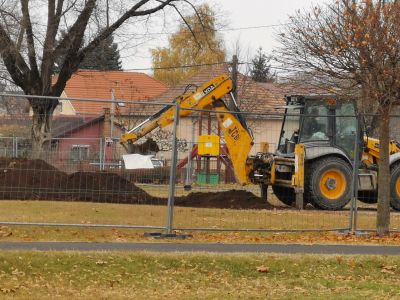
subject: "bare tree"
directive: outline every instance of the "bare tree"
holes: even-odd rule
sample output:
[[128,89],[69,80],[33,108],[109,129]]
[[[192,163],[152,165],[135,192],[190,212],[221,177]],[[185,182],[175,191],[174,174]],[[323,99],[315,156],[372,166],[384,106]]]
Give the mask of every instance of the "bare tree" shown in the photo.
[[[166,10],[171,10],[182,16],[181,10],[185,7],[194,9],[189,0],[148,0],[124,1],[107,1],[110,5],[106,7],[105,0],[19,0],[5,0],[0,3],[0,55],[9,74],[15,84],[21,88],[26,95],[53,96],[60,96],[67,82],[85,57],[103,41],[109,37],[117,30],[121,30],[122,26],[131,21],[151,22],[151,16],[163,13],[167,14]],[[51,137],[51,123],[53,113],[58,104],[58,100],[47,98],[32,98],[28,98],[33,112],[32,137],[33,153],[41,154]],[[59,74],[53,79],[51,75],[56,61],[61,61]],[[105,20],[109,21],[108,25],[99,29],[99,20]],[[103,9],[110,6],[110,10]],[[65,34],[61,37],[63,30]]]
[[309,12],[299,12],[291,18],[291,23],[280,33],[279,38],[282,46],[277,57],[288,69],[310,75],[326,86],[334,87],[337,92],[342,94],[361,95],[363,105],[375,109],[380,118],[379,136],[380,140],[380,157],[379,164],[377,233],[381,235],[388,234],[390,222],[390,189],[388,184],[390,180],[389,157],[389,114],[392,104],[399,100],[400,82],[400,10],[400,1],[392,1],[385,4],[385,0],[366,0],[362,1],[352,0],[339,0],[323,6],[318,6]]

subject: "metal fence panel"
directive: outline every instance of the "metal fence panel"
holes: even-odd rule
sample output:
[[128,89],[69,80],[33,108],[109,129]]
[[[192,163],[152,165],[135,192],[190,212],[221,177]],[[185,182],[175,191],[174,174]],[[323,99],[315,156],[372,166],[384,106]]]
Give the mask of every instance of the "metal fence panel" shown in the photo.
[[[87,113],[80,115],[54,115],[52,137],[45,151],[39,155],[33,152],[31,140],[28,136],[31,124],[31,116],[27,115],[0,118],[0,130],[3,135],[0,139],[0,203],[3,213],[0,217],[0,224],[52,225],[73,226],[102,226],[140,228],[157,228],[164,229],[166,226],[168,182],[171,165],[168,157],[158,157],[154,161],[157,166],[153,169],[125,169],[122,155],[126,153],[119,143],[119,139],[123,131],[122,126],[105,113],[99,116]],[[134,117],[130,112],[138,110],[130,107],[138,104],[128,104],[124,107],[129,110],[126,116],[118,116],[127,120],[127,128],[145,118],[145,113],[165,106],[143,102],[139,105],[144,113]],[[88,106],[87,111],[91,110],[95,101],[88,102],[84,99],[77,100],[69,99],[70,102],[78,101],[82,107]],[[164,136],[163,143],[172,144],[171,136]],[[116,102],[101,102],[103,106],[110,106]],[[113,134],[110,125],[114,123]]]
[[[320,211],[308,203],[304,210],[299,210],[294,207],[293,190],[268,189],[268,202],[261,198],[261,188],[255,184],[241,185],[237,183],[227,147],[222,136],[219,155],[198,155],[198,149],[203,147],[200,135],[212,135],[221,136],[221,128],[217,121],[218,116],[213,112],[205,112],[194,111],[191,117],[181,121],[178,132],[178,139],[184,142],[188,147],[179,149],[177,169],[178,177],[177,181],[174,220],[174,228],[189,230],[197,229],[208,230],[240,230],[293,231],[350,230],[350,203],[344,209],[337,211]],[[279,146],[279,140],[284,114],[267,113],[263,114],[243,114],[255,140],[249,155],[254,156],[265,148],[265,142],[269,143],[269,151],[275,153]],[[354,132],[348,132],[342,137],[348,145],[348,150],[354,154]],[[298,129],[299,123],[294,121],[297,116],[293,116],[293,120],[286,123],[286,133],[291,134]],[[348,185],[350,189],[352,177],[350,172]],[[310,202],[308,198],[309,194],[305,194],[305,202]],[[191,190],[184,189],[190,185]]]
[[[400,175],[395,171],[398,169],[399,163],[396,158],[398,156],[394,153],[400,149],[399,140],[400,142],[400,115],[392,114],[390,120],[390,139],[392,140],[391,167],[391,180],[382,188],[390,189],[391,195],[391,202],[396,202],[391,204],[390,217],[390,232],[400,232],[400,189],[398,189],[399,180],[396,178]],[[375,191],[360,192],[358,195],[356,221],[356,229],[363,231],[376,231],[378,193]],[[374,139],[379,139],[379,115],[371,114],[369,115],[360,115],[360,120],[363,120],[368,128],[368,133],[365,137],[365,144],[369,141],[372,147],[377,147],[379,153],[379,141],[375,141]],[[371,172],[377,172],[380,170],[372,169]],[[365,156],[361,161],[368,159]]]

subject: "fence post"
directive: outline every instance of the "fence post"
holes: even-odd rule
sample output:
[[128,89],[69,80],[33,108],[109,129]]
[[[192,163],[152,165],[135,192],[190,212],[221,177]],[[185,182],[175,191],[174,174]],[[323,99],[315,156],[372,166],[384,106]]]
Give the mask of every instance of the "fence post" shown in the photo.
[[99,171],[103,170],[102,169],[102,143],[103,145],[102,140],[102,138],[99,138],[99,147],[98,151],[99,159]]
[[359,158],[360,152],[360,137],[361,139],[360,132],[360,124],[359,120],[360,116],[358,113],[355,117],[356,117],[356,126],[354,152],[353,166],[352,191],[352,197],[350,209],[349,223],[350,233],[355,234],[357,230],[357,209],[358,189],[358,171],[360,156]]
[[17,157],[16,152],[16,147],[17,147],[16,145],[17,137],[13,136],[12,141],[13,142],[12,145],[13,143],[12,148],[12,157],[15,158]]
[[16,158],[20,156],[18,154],[19,150],[19,138],[17,137],[15,137],[15,156]]
[[184,188],[185,190],[189,190],[191,189],[192,179],[192,153],[194,148],[195,132],[195,123],[198,121],[193,118],[192,121],[192,126],[191,145],[188,151],[188,159],[186,171],[186,176]]
[[173,220],[174,204],[174,200],[176,180],[176,176],[177,154],[178,156],[177,149],[177,129],[179,122],[179,114],[180,108],[179,104],[176,104],[175,109],[173,128],[172,156],[171,161],[170,174],[169,189],[167,209],[167,223],[166,227],[167,231],[167,234],[172,234],[173,228]]

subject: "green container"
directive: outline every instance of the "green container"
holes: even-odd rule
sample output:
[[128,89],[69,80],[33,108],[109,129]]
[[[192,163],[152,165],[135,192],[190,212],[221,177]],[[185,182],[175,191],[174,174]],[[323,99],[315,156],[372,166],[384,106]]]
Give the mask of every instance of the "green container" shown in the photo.
[[198,173],[197,176],[197,184],[202,185],[209,184],[213,185],[217,185],[219,182],[219,174],[212,173],[208,174],[202,173]]

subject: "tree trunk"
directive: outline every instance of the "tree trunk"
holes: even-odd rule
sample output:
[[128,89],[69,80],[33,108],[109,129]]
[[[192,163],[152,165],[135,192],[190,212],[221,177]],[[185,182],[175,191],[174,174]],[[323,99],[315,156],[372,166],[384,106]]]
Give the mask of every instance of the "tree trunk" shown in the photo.
[[390,119],[389,114],[390,110],[388,106],[384,106],[386,107],[381,108],[380,113],[381,117],[379,130],[380,148],[379,170],[378,181],[378,194],[377,217],[376,229],[379,236],[387,235],[389,234],[390,218],[390,178],[389,155],[389,144],[390,140],[389,133],[389,129]]
[[32,147],[32,151],[31,158],[37,158],[42,159],[46,157],[46,152],[50,150],[51,138],[52,118],[54,110],[54,105],[32,105],[33,115],[32,121],[31,135]]

